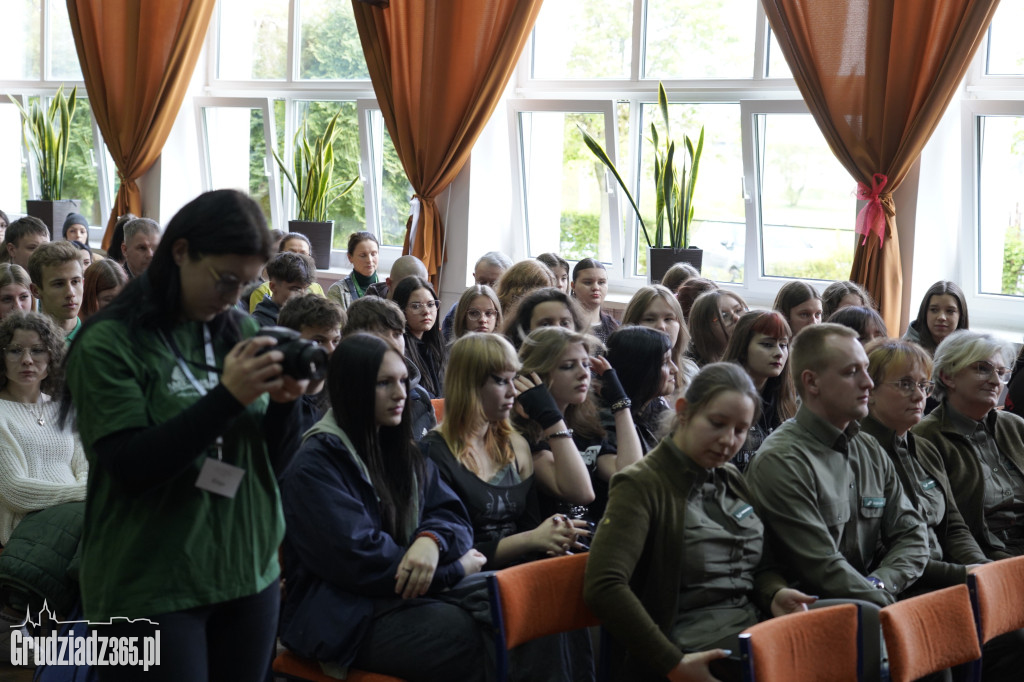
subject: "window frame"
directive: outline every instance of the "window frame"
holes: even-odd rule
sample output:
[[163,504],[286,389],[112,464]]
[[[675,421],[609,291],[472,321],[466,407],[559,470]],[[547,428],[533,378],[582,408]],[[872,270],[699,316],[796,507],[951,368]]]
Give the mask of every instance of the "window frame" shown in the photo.
[[[604,118],[605,132],[603,144],[611,160],[619,167],[617,159],[617,128],[615,114],[615,101],[609,100],[512,99],[508,102],[511,157],[510,161],[512,177],[513,238],[515,251],[530,258],[530,238],[526,207],[520,114],[529,112],[601,114]],[[628,276],[625,264],[630,262],[624,250],[622,220],[621,195],[618,191],[618,185],[611,172],[605,169],[605,182],[617,199],[609,201],[609,223],[612,257],[609,269],[609,283],[613,286],[627,286],[640,278]],[[622,178],[633,185],[633,173]]]
[[[279,211],[272,217],[274,225],[286,225],[293,210],[295,200],[291,188],[281,181],[280,169],[270,150],[277,147],[277,132],[273,114],[275,101],[283,101],[285,109],[284,150],[278,150],[283,159],[291,159],[294,152],[294,138],[300,122],[297,103],[312,101],[342,101],[356,103],[359,149],[358,171],[363,190],[364,215],[367,229],[383,241],[380,211],[381,188],[375,181],[377,177],[373,151],[375,142],[371,129],[375,124],[373,117],[379,114],[380,108],[371,81],[367,79],[338,80],[320,79],[299,79],[298,51],[300,44],[299,0],[288,0],[288,35],[286,48],[287,72],[285,79],[238,80],[217,77],[221,23],[220,3],[212,18],[207,38],[206,84],[202,100],[219,102],[218,106],[248,107],[251,102],[266,102],[264,133],[274,135],[266,140],[275,196],[271,200],[272,211]],[[378,268],[386,272],[402,253],[401,246],[380,245]],[[331,270],[350,268],[345,248],[331,248]],[[208,154],[203,148],[205,123],[197,105],[196,126],[204,168]],[[204,177],[204,190],[209,189],[208,178]]]
[[[754,56],[749,79],[659,79],[642,77],[648,0],[633,0],[630,79],[541,79],[532,77],[534,34],[516,69],[514,94],[508,100],[508,125],[513,188],[513,234],[516,257],[529,257],[527,226],[524,210],[524,191],[518,114],[523,111],[559,111],[588,113],[606,109],[612,111],[612,123],[617,106],[629,106],[629,166],[617,160],[616,125],[606,126],[605,147],[632,191],[639,189],[640,153],[643,131],[638,129],[641,106],[656,103],[659,81],[664,85],[669,103],[698,104],[732,102],[740,105],[743,166],[742,187],[745,209],[744,283],[718,282],[719,286],[739,291],[751,305],[771,305],[779,288],[790,278],[764,277],[760,237],[760,200],[752,194],[758,188],[755,152],[755,116],[764,113],[809,113],[793,78],[768,77],[766,71],[771,32],[761,3],[752,3],[756,16]],[[634,212],[615,181],[611,179],[618,201],[610,203],[618,209],[621,230],[617,230],[619,246],[609,271],[612,293],[627,296],[648,282],[646,277],[632,274],[643,239]],[[856,219],[854,214],[850,216],[851,227]],[[805,280],[817,286],[817,280]]]
[[960,105],[961,123],[961,164],[962,208],[959,235],[959,251],[967,256],[959,258],[957,277],[966,297],[966,303],[972,318],[972,327],[977,327],[980,321],[985,327],[1003,331],[1011,331],[1019,336],[1019,320],[1024,319],[1024,295],[981,293],[979,265],[981,238],[979,191],[980,177],[979,120],[985,116],[1007,116],[1024,117],[1024,99],[965,99]]

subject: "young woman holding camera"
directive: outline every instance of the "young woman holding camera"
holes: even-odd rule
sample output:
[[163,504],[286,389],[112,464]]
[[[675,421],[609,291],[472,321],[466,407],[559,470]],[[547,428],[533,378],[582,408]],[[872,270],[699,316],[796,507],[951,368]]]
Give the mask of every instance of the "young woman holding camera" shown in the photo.
[[[277,552],[285,531],[273,460],[297,446],[294,408],[306,385],[281,373],[282,352],[272,349],[275,339],[257,336],[257,324],[233,309],[239,295],[256,276],[271,253],[270,234],[259,206],[241,192],[225,190],[203,194],[182,208],[170,222],[146,273],[131,282],[112,304],[88,320],[72,347],[68,361],[67,382],[90,467],[83,535],[80,580],[85,617],[92,621],[108,621],[113,617],[150,620],[99,626],[109,636],[151,636],[160,629],[162,662],[145,675],[153,680],[263,679],[267,672],[277,625],[280,571]],[[103,667],[103,680],[135,680],[141,673],[137,667]]]

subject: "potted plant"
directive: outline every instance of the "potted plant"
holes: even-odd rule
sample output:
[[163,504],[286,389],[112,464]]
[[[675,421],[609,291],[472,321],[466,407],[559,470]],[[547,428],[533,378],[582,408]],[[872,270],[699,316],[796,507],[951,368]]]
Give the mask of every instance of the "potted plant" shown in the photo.
[[41,100],[32,103],[26,108],[15,98],[8,96],[20,111],[23,122],[23,134],[26,146],[34,157],[41,195],[38,200],[26,200],[27,213],[42,220],[50,229],[52,237],[59,230],[68,214],[77,211],[81,202],[75,199],[63,199],[62,190],[70,139],[70,130],[77,103],[77,86],[73,88],[69,96],[65,96],[62,84],[58,89],[49,106],[44,111]]
[[310,240],[318,269],[327,269],[330,265],[330,255],[333,238],[333,221],[328,219],[328,209],[340,198],[349,192],[358,180],[358,176],[346,181],[334,182],[334,142],[340,131],[336,124],[342,112],[338,112],[330,121],[321,135],[312,137],[308,128],[308,120],[304,119],[294,138],[293,171],[289,169],[276,150],[272,150],[275,160],[294,191],[297,204],[297,219],[289,221],[289,229],[306,235]]
[[656,212],[656,225],[653,243],[638,205],[626,184],[602,146],[579,125],[587,147],[611,172],[626,195],[636,215],[648,247],[647,269],[649,282],[659,282],[667,269],[677,262],[688,262],[701,269],[703,250],[689,245],[689,231],[694,213],[693,198],[704,141],[704,130],[702,126],[696,146],[689,136],[683,135],[684,145],[679,148],[671,138],[667,99],[664,87],[659,83],[658,105],[665,130],[663,137],[653,121],[650,128],[655,157],[654,161]]

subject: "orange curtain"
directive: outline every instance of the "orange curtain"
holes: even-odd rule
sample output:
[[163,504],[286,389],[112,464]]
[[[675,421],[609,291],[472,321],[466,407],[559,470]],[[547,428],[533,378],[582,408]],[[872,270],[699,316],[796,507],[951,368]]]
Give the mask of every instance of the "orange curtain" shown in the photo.
[[[877,202],[868,202],[880,216],[879,226],[885,237],[880,246],[878,234],[857,235],[851,279],[865,286],[875,299],[892,336],[901,332],[902,276],[893,191],[899,186],[939,122],[965,74],[996,9],[999,0],[909,0],[894,2],[851,0],[838,4],[816,0],[762,0],[769,21],[806,103],[835,155],[858,183],[860,197],[877,196]],[[882,190],[873,194],[869,189],[880,184],[876,173],[888,177]]]
[[216,0],[67,0],[70,21],[91,107],[108,149],[117,167],[121,183],[103,241],[104,249],[108,246],[116,217],[129,212],[142,214],[142,199],[136,180],[146,173],[159,156],[181,106],[202,47]]
[[541,0],[391,0],[387,9],[354,0],[353,7],[363,49],[382,115],[418,201],[408,221],[404,251],[422,259],[436,287],[444,258],[444,229],[434,198],[448,186],[463,167],[476,140],[491,115],[517,63],[541,7]]

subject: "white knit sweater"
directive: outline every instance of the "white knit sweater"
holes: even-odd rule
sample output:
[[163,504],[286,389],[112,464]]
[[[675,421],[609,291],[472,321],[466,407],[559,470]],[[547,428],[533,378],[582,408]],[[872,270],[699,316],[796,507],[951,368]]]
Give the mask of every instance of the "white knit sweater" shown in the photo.
[[[88,466],[80,438],[69,429],[59,430],[57,423],[59,404],[42,395],[39,403],[29,404],[0,399],[0,543],[6,544],[16,526],[27,513],[72,501],[85,500]],[[38,423],[40,417],[44,420],[43,426]]]

